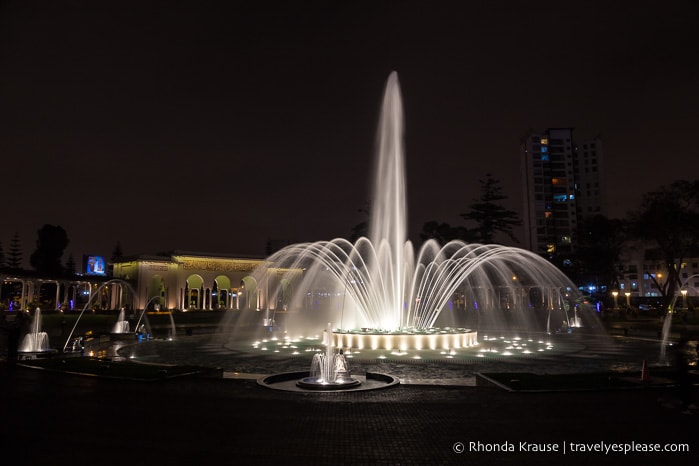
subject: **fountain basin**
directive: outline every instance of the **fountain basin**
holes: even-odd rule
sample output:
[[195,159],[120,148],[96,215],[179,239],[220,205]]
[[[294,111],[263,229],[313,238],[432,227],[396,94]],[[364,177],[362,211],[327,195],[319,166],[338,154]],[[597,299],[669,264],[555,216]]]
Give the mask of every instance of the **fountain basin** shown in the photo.
[[299,387],[314,390],[341,390],[358,387],[361,383],[360,380],[353,378],[340,379],[333,382],[320,382],[316,377],[306,377],[297,381],[296,384]]
[[367,349],[375,350],[382,349],[390,351],[395,350],[405,351],[410,349],[417,350],[427,349],[434,350],[447,350],[467,348],[478,345],[478,332],[461,328],[456,329],[450,328],[439,329],[433,328],[428,330],[411,332],[387,331],[380,331],[372,329],[366,329],[346,331],[333,331],[333,345],[340,348]]
[[257,380],[258,385],[268,388],[286,391],[310,393],[308,392],[348,392],[374,390],[396,386],[400,383],[398,378],[387,374],[375,373],[367,372],[365,377],[356,376],[358,383],[351,386],[343,387],[331,387],[319,390],[317,387],[308,387],[300,386],[298,382],[311,376],[309,371],[296,372],[280,373],[262,377]]

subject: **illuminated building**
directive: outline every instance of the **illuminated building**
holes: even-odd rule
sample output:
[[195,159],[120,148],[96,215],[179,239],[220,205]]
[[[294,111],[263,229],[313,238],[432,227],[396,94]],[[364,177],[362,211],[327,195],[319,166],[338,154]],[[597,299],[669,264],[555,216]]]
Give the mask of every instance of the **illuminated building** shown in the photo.
[[525,248],[565,264],[566,259],[576,252],[578,244],[578,227],[584,217],[602,213],[603,200],[601,183],[602,167],[602,142],[598,139],[578,142],[573,140],[573,128],[551,128],[542,133],[530,133],[522,139],[520,146],[522,169],[524,212],[523,219],[525,230]]
[[137,294],[134,298],[134,306],[139,309],[149,305],[156,305],[164,309],[203,309],[207,310],[220,309],[254,309],[260,306],[261,293],[258,295],[258,284],[252,275],[254,269],[264,261],[260,258],[175,251],[169,255],[164,256],[146,255],[123,259],[113,264],[113,277],[131,283]]

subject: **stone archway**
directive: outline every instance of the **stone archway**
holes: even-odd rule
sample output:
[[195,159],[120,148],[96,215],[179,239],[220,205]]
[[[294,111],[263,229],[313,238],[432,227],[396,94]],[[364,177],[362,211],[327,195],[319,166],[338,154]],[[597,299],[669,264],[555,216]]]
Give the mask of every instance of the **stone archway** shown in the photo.
[[185,299],[183,308],[188,309],[202,309],[204,304],[204,291],[203,287],[204,281],[202,277],[196,273],[187,277],[185,288],[184,299]]
[[242,279],[238,295],[239,309],[244,310],[254,310],[258,308],[258,297],[257,282],[255,278],[251,276],[247,276]]
[[231,301],[230,297],[231,283],[230,278],[224,275],[220,275],[215,278],[212,293],[212,309],[231,309]]
[[284,311],[288,310],[289,305],[291,301],[292,294],[292,290],[291,281],[287,279],[282,279],[280,282],[279,292],[276,298],[275,309]]
[[164,279],[161,275],[156,274],[152,276],[149,282],[147,290],[147,303],[154,309],[156,305],[161,308],[165,306],[166,300],[166,289]]

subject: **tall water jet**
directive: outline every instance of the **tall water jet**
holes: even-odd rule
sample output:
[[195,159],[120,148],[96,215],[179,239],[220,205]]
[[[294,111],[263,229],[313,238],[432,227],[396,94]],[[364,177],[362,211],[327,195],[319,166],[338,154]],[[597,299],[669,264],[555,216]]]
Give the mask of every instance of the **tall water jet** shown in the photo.
[[[317,327],[320,322],[330,322],[335,326],[336,346],[373,347],[379,340],[385,349],[415,347],[459,348],[477,343],[477,332],[467,327],[485,327],[530,328],[554,317],[558,323],[571,321],[569,314],[574,307],[576,289],[571,281],[548,261],[529,251],[495,244],[470,244],[460,241],[452,241],[442,246],[434,240],[427,240],[416,253],[407,236],[407,212],[403,138],[403,111],[398,76],[394,71],[387,80],[378,126],[371,217],[368,237],[359,238],[354,244],[343,238],[290,245],[274,254],[256,271],[255,276],[268,292],[267,302],[295,311],[294,317],[288,319],[286,330],[299,332]],[[462,295],[472,321],[466,323],[465,314],[442,312],[450,307],[456,294]],[[450,321],[448,328],[435,329],[441,319]]]
[[125,309],[121,308],[119,312],[117,322],[113,326],[111,332],[113,334],[125,334],[130,333],[130,325],[129,321],[125,317]]
[[328,324],[324,336],[324,342],[326,349],[325,354],[321,353],[316,353],[312,359],[309,377],[303,378],[297,382],[297,386],[304,388],[327,390],[331,390],[350,388],[360,385],[360,381],[351,377],[349,366],[342,352],[335,353],[332,332],[332,325]]
[[131,296],[136,296],[136,293],[132,286],[126,281],[119,279],[112,279],[100,285],[90,297],[81,310],[63,346],[62,351],[66,353],[69,343],[75,348],[75,341],[73,336],[83,315],[95,298],[99,296],[101,290],[116,283],[120,284],[128,288],[131,293]]
[[36,308],[30,327],[29,332],[25,335],[21,344],[17,350],[21,353],[37,353],[54,351],[50,348],[48,334],[42,330],[42,320],[40,308]]

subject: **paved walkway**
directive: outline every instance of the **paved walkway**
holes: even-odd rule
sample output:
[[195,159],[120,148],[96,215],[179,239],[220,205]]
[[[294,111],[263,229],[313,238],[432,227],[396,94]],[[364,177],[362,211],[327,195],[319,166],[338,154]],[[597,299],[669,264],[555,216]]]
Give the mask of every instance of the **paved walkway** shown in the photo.
[[[380,465],[597,464],[696,464],[699,459],[699,415],[681,415],[673,389],[649,389],[552,393],[511,393],[498,388],[460,386],[404,385],[368,392],[342,393],[296,393],[267,389],[250,379],[186,378],[155,382],[135,382],[58,374],[20,367],[13,369],[0,362],[0,396],[3,401],[1,444],[5,459],[16,458],[21,465],[64,465],[87,464],[112,465],[155,464],[159,465],[228,464]],[[570,448],[648,448],[648,443],[665,448],[689,448],[690,452],[572,452]],[[534,444],[527,449],[556,449],[560,451],[526,452],[520,442]]]

